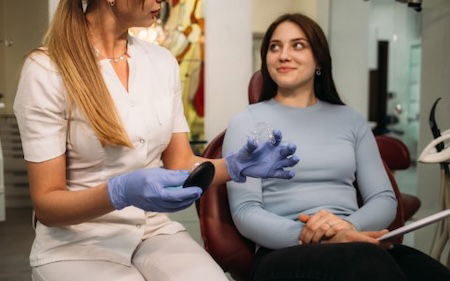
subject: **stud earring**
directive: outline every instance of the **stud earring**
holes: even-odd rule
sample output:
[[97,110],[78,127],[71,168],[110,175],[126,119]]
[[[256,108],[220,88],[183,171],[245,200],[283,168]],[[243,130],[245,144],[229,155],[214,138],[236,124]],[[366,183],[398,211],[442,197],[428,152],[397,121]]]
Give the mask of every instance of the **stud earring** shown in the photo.
[[110,6],[110,7],[114,7],[115,5],[115,0],[107,0],[107,1]]
[[321,74],[321,69],[316,69],[315,75],[316,73],[317,76],[321,76],[322,72]]

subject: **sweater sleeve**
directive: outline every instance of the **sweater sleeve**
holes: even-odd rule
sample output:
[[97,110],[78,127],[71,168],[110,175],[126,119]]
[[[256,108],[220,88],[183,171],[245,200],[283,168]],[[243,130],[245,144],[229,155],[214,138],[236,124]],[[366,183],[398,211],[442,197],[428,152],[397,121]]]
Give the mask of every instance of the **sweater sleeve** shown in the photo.
[[358,229],[362,231],[369,230],[379,230],[388,227],[395,217],[396,213],[397,201],[390,182],[383,165],[379,151],[374,137],[368,125],[364,122],[358,130],[355,148],[356,162],[356,176],[359,190],[361,194],[364,203],[362,207],[345,219],[350,222]]
[[[264,201],[262,193],[262,188],[261,179],[247,178],[246,182],[242,183],[228,182],[227,186],[230,208],[234,222],[241,234],[261,246],[272,249],[278,249],[299,244],[299,235],[303,225],[301,222],[289,219],[278,215],[268,211],[264,208]],[[235,118],[230,124],[227,130],[224,142],[223,153],[225,155],[238,150],[244,145],[249,131],[252,125],[249,115],[244,113]]]

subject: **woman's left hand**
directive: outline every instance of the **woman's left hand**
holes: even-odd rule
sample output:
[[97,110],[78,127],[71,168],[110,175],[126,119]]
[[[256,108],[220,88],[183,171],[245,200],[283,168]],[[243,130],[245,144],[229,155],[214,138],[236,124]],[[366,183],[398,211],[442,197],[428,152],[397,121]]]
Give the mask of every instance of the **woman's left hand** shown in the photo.
[[386,243],[382,243],[377,239],[388,232],[386,230],[374,231],[366,231],[362,232],[355,230],[349,229],[345,229],[340,231],[335,235],[329,239],[323,241],[323,243],[339,243],[362,242],[370,243],[378,245],[384,248],[388,248],[391,246]]
[[259,146],[254,139],[248,139],[246,145],[237,152],[229,155],[225,159],[228,172],[232,180],[236,182],[245,182],[247,176],[258,178],[273,178],[290,179],[295,175],[293,171],[284,170],[285,168],[294,166],[299,162],[299,158],[294,155],[297,147],[293,144],[281,144],[282,136],[280,130],[273,130],[273,142],[269,141]]
[[299,214],[299,220],[305,224],[303,229],[300,235],[299,240],[304,244],[314,243],[318,243],[322,240],[331,238],[339,232],[347,229],[351,230],[355,230],[354,226],[350,223],[337,216],[330,212],[325,210],[322,210],[317,213],[311,216],[303,214]]

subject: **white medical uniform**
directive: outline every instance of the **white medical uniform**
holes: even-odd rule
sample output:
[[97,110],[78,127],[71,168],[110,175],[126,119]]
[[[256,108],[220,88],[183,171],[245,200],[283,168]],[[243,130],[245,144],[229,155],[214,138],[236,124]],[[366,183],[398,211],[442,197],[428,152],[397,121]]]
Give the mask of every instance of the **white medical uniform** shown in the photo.
[[[121,83],[109,60],[100,60],[100,68],[123,125],[135,148],[130,148],[101,145],[87,121],[76,108],[69,112],[69,98],[61,77],[56,68],[45,54],[35,53],[25,61],[22,72],[14,105],[14,109],[19,126],[25,160],[32,162],[42,162],[65,154],[67,165],[67,188],[72,191],[85,189],[99,184],[111,177],[142,168],[153,168],[161,166],[161,154],[167,146],[173,133],[189,131],[183,112],[181,99],[178,64],[169,51],[160,47],[129,36],[128,50],[129,76],[128,93]],[[36,235],[30,255],[31,266],[36,267],[62,261],[105,261],[129,267],[133,265],[134,254],[142,242],[164,234],[166,239],[173,234],[186,230],[182,225],[169,219],[166,214],[149,212],[133,207],[127,207],[84,223],[62,227],[48,227],[38,222],[36,228]],[[203,250],[195,245],[191,251],[201,251],[206,257],[206,262],[222,275],[221,270]],[[188,235],[173,235],[173,237],[183,237],[186,243],[195,243]],[[145,280],[159,280],[147,276]],[[162,258],[165,251],[159,251]],[[171,263],[176,263],[172,255]],[[169,280],[167,276],[160,280]],[[174,280],[192,280],[183,278]],[[162,264],[157,268],[165,268]]]

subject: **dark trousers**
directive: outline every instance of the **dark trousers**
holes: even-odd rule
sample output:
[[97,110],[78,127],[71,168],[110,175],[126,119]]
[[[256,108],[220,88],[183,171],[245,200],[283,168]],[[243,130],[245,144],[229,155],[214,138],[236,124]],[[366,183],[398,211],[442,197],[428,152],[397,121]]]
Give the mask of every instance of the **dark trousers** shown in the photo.
[[302,245],[276,250],[261,248],[257,251],[252,274],[252,281],[383,281],[420,281],[450,281],[450,270],[432,258],[417,250],[403,245],[395,245],[391,250],[385,250],[378,246],[367,243],[339,243],[334,244]]

